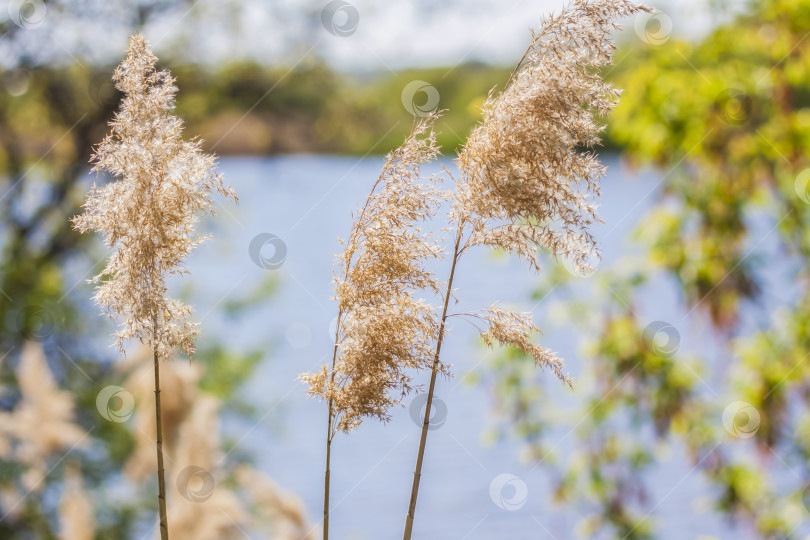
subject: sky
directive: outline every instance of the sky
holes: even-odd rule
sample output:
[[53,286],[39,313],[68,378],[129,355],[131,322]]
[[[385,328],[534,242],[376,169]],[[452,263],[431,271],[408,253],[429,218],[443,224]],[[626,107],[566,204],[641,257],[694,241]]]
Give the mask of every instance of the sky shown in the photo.
[[[341,71],[377,71],[410,67],[449,66],[470,61],[509,65],[519,58],[530,37],[530,28],[536,27],[543,16],[561,8],[565,0],[196,0],[169,10],[147,23],[144,31],[159,56],[214,65],[232,59],[250,59],[269,64],[294,64],[314,54]],[[92,0],[45,3],[40,0],[0,0],[0,17],[22,29],[14,34],[17,45],[45,62],[66,62],[115,63],[126,46],[126,37],[132,26],[127,16],[137,4],[150,0]],[[645,31],[658,40],[674,36],[696,38],[710,30],[723,17],[711,11],[708,0],[659,0],[648,3],[662,13],[645,25],[633,20],[623,21],[626,28],[620,40],[644,39]],[[19,50],[10,46],[8,35],[0,37],[0,63],[8,66]],[[728,0],[733,5],[741,5],[744,0]]]

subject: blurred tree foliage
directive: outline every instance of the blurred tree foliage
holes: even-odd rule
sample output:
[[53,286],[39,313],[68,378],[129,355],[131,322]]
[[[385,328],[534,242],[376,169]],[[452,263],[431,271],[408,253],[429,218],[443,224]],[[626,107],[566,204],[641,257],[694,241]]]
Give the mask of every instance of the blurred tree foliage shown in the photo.
[[[423,81],[435,88],[439,95],[438,107],[448,110],[441,126],[440,142],[448,151],[457,147],[480,116],[480,107],[489,90],[507,80],[508,70],[479,65],[463,65],[451,70],[440,68],[404,71],[364,77],[337,73],[317,61],[294,68],[271,68],[248,63],[236,63],[209,70],[186,65],[175,72],[181,89],[177,109],[188,122],[190,130],[201,135],[210,148],[222,154],[268,154],[298,152],[365,154],[382,154],[398,146],[410,130],[414,117],[403,105],[405,87],[412,81]],[[417,92],[412,97],[417,107],[430,98],[425,92]]]
[[[297,152],[356,154],[383,154],[396,147],[412,128],[413,116],[403,105],[403,89],[412,81],[423,81],[435,88],[439,95],[439,107],[448,110],[441,124],[440,142],[446,151],[454,151],[480,116],[480,108],[487,93],[508,78],[509,70],[481,65],[463,65],[450,70],[442,68],[403,71],[363,77],[337,73],[317,62],[290,69],[239,63],[204,68],[196,65],[169,66],[179,85],[178,112],[186,121],[188,132],[204,139],[206,147],[221,155],[242,154],[266,155]],[[85,151],[95,135],[104,133],[106,120],[110,117],[120,98],[111,81],[113,66],[94,68],[73,65],[65,68],[43,67],[13,69],[1,74],[5,90],[0,97],[0,105],[10,115],[4,133],[9,141],[0,159],[3,170],[14,167],[13,160],[35,161],[52,146],[52,158],[60,168],[70,164],[80,173],[86,165],[87,159],[71,161],[79,147]],[[428,100],[426,92],[417,92],[412,96],[416,107]],[[59,139],[75,124],[69,135],[74,138],[87,137],[88,141]]]
[[[588,396],[582,410],[565,417],[576,435],[563,444],[577,450],[562,461],[553,448],[555,406],[521,359],[505,356],[495,361],[500,407],[527,439],[532,455],[556,477],[558,498],[589,513],[579,526],[585,537],[635,539],[658,537],[654,513],[667,505],[669,488],[650,490],[644,476],[673,449],[680,450],[711,485],[712,509],[763,538],[805,538],[810,515],[810,417],[808,413],[810,317],[807,265],[810,254],[810,170],[810,85],[810,2],[803,0],[761,0],[747,3],[746,12],[697,43],[675,40],[622,52],[611,77],[624,91],[623,102],[611,119],[609,134],[633,164],[657,166],[663,174],[654,205],[638,227],[634,238],[644,254],[597,274],[605,302],[570,303],[566,312],[592,339],[582,391]],[[662,283],[675,283],[681,294],[685,319],[655,325],[638,313],[647,293]],[[719,347],[679,342],[677,327],[688,323],[713,329]],[[553,276],[540,294],[563,282],[561,275]]]

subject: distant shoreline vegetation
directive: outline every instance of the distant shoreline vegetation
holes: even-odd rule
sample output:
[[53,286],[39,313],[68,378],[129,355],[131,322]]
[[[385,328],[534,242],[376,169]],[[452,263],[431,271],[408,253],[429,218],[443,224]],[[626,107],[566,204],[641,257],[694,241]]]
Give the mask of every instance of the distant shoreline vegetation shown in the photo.
[[[185,90],[177,99],[177,114],[185,120],[187,133],[199,134],[204,140],[204,149],[222,155],[272,155],[298,153],[317,153],[355,155],[382,155],[397,147],[412,128],[414,120],[437,108],[447,110],[437,127],[437,141],[444,154],[453,155],[480,117],[480,108],[489,92],[508,78],[511,68],[476,64],[369,74],[350,74],[337,72],[322,64],[306,64],[293,69],[286,67],[269,67],[253,63],[233,63],[214,68],[206,68],[194,65],[170,65],[179,85]],[[120,98],[109,77],[110,67],[89,68],[75,67],[0,71],[4,91],[0,91],[0,107],[7,113],[16,112],[42,121],[17,124],[17,140],[28,141],[31,154],[57,143],[60,127],[49,110],[66,104],[54,100],[55,92],[68,96],[75,110],[89,113],[80,123],[91,123],[89,131],[102,135],[107,128],[103,119],[110,119]],[[617,150],[606,136],[602,150]],[[46,136],[49,131],[55,135],[52,141]],[[6,156],[0,155],[1,166]]]

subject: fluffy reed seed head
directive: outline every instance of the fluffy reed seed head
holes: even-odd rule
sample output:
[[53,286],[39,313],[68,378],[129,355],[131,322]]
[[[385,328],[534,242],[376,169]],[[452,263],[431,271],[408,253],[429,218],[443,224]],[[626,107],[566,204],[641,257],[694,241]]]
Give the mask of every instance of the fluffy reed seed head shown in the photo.
[[93,157],[94,171],[106,171],[121,179],[90,190],[82,215],[73,218],[74,227],[82,233],[93,229],[103,235],[106,245],[115,250],[103,271],[92,280],[99,284],[94,298],[104,311],[122,323],[116,335],[119,349],[131,338],[154,343],[161,359],[167,358],[174,347],[179,346],[189,355],[193,353],[196,325],[187,320],[191,309],[178,301],[167,297],[166,279],[169,275],[187,273],[181,264],[185,256],[206,238],[197,235],[195,228],[199,213],[212,212],[211,193],[216,191],[235,200],[236,196],[215,171],[215,156],[202,153],[200,140],[185,141],[182,137],[182,120],[172,115],[177,89],[170,74],[156,69],[157,60],[141,35],[131,37],[127,57],[117,68],[113,77],[116,87],[125,94],[120,109],[110,123],[111,131],[98,146]]
[[[179,540],[237,540],[246,536],[243,528],[249,521],[249,516],[242,502],[227,483],[220,443],[219,401],[212,396],[200,395],[193,402],[186,418],[179,427],[173,459],[170,463],[168,477],[174,479],[169,488],[170,537]],[[189,470],[199,471],[185,485],[180,482],[182,472]],[[208,476],[215,483],[211,486],[206,486],[202,479]]]
[[24,465],[25,469],[20,478],[23,488],[27,491],[42,490],[49,466],[48,461],[53,454],[87,446],[86,433],[75,421],[75,398],[71,392],[59,389],[50,370],[41,343],[27,342],[23,347],[17,372],[21,400],[11,412],[0,412],[0,435],[9,438],[0,445],[0,457],[10,459]]
[[582,272],[589,270],[588,258],[598,257],[597,246],[588,228],[597,220],[598,180],[606,171],[593,152],[579,150],[597,145],[602,127],[595,117],[607,115],[618,102],[620,91],[603,81],[598,69],[610,63],[615,47],[610,39],[610,31],[619,28],[614,19],[649,10],[625,0],[574,0],[560,13],[546,18],[531,43],[521,64],[501,94],[490,94],[483,108],[483,122],[472,132],[459,156],[458,164],[462,174],[452,217],[472,229],[466,245],[484,245],[500,248],[526,259],[534,269],[539,270],[538,245],[548,249],[557,258],[570,258]]
[[[453,195],[450,221],[458,227],[460,243],[459,256],[472,246],[483,245],[504,250],[527,260],[536,271],[540,269],[538,247],[545,247],[557,258],[570,258],[581,272],[589,271],[588,257],[599,255],[589,228],[597,218],[598,179],[606,172],[594,153],[579,148],[597,145],[602,128],[595,116],[604,116],[616,105],[620,92],[602,80],[598,69],[610,63],[614,48],[609,33],[618,27],[614,19],[649,9],[625,0],[575,0],[559,14],[546,18],[515,73],[502,93],[490,95],[485,105],[483,122],[472,132],[457,160],[462,176]],[[415,296],[416,290],[438,291],[438,282],[422,268],[426,260],[443,256],[436,243],[419,232],[417,224],[431,217],[444,194],[420,183],[419,166],[438,155],[432,133],[423,139],[416,137],[430,130],[436,119],[435,114],[419,125],[403,146],[391,155],[366,204],[354,224],[338,268],[335,290],[339,306],[336,366],[331,373],[327,368],[301,377],[310,384],[309,393],[334,402],[338,430],[350,431],[367,415],[387,421],[389,409],[412,389],[408,368],[431,368],[439,326],[434,309]],[[539,331],[529,316],[492,307],[482,313],[469,314],[487,322],[481,334],[485,344],[515,346],[570,385],[561,361],[553,352],[532,343]],[[440,363],[439,369],[447,373],[448,366]]]
[[571,380],[564,372],[564,363],[553,351],[544,348],[534,343],[534,337],[541,333],[532,321],[531,313],[517,313],[491,305],[481,317],[487,322],[487,330],[480,332],[485,345],[493,347],[499,344],[511,346],[520,350],[525,354],[532,357],[538,366],[550,369],[559,379],[571,386]]
[[[499,248],[526,259],[534,270],[540,271],[539,246],[548,249],[556,259],[569,258],[581,272],[589,272],[598,254],[596,242],[589,229],[597,220],[598,180],[606,171],[592,151],[580,151],[582,147],[591,148],[600,142],[599,135],[603,128],[595,117],[607,115],[618,102],[621,92],[602,80],[599,68],[610,64],[614,47],[609,33],[619,27],[614,19],[649,10],[626,0],[573,0],[560,14],[547,17],[531,43],[520,65],[501,94],[490,94],[484,106],[482,123],[471,133],[457,161],[462,176],[457,185],[451,218],[465,234],[461,251],[477,245]],[[509,312],[492,306],[485,313],[475,315],[486,321],[489,328],[481,333],[485,343],[514,346],[533,357],[539,366],[549,367],[561,379],[570,384],[569,378],[562,373],[562,361],[552,352],[534,345],[531,338],[539,332],[528,315]]]
[[254,506],[253,513],[259,517],[253,520],[257,529],[263,525],[269,525],[270,533],[269,537],[275,540],[316,540],[320,535],[320,530],[309,521],[303,501],[294,494],[283,490],[270,478],[265,474],[246,464],[242,464],[236,468],[235,475],[237,483],[248,495]]
[[94,505],[83,484],[81,472],[78,466],[69,466],[65,468],[64,481],[64,489],[59,506],[59,540],[94,540],[95,534]]
[[387,156],[382,172],[354,222],[343,253],[338,258],[335,274],[335,289],[339,312],[336,362],[333,374],[325,365],[321,371],[302,375],[302,379],[309,384],[309,394],[333,401],[336,431],[348,431],[359,425],[364,417],[374,417],[387,422],[390,409],[412,390],[412,369],[429,369],[432,365],[438,322],[435,308],[418,296],[424,293],[436,293],[440,287],[435,277],[424,268],[428,260],[442,258],[441,248],[431,235],[422,231],[420,226],[434,215],[443,197],[437,186],[438,177],[424,178],[421,174],[421,165],[434,159],[438,153],[433,128],[438,115],[431,115],[418,123],[403,145]]

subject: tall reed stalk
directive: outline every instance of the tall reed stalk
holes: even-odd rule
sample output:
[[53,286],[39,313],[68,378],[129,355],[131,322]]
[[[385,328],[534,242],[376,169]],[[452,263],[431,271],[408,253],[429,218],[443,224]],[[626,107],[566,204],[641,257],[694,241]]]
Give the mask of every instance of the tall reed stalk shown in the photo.
[[[436,345],[403,539],[411,540],[437,373],[442,365],[440,357],[457,263],[465,250],[478,245],[502,249],[526,260],[535,271],[540,271],[539,248],[546,248],[557,258],[567,258],[583,274],[592,272],[594,259],[599,256],[595,240],[589,231],[590,224],[600,221],[590,196],[599,197],[598,179],[606,172],[592,152],[580,152],[579,146],[591,148],[599,143],[600,126],[593,117],[607,114],[618,102],[619,92],[601,79],[598,69],[610,63],[614,48],[608,33],[619,26],[613,20],[648,9],[624,0],[574,0],[559,14],[546,18],[500,94],[490,95],[484,106],[483,121],[470,135],[456,161],[462,175],[450,197],[453,206],[448,219],[455,226],[456,238]],[[480,333],[485,344],[512,346],[533,357],[537,365],[550,368],[561,380],[571,384],[555,354],[532,343],[538,331],[528,314],[517,314],[492,305],[483,313],[459,313],[485,322],[488,328]]]
[[422,425],[410,499],[404,534],[405,538],[410,538],[412,531],[421,473],[429,426],[435,386],[439,365],[440,354],[445,332],[445,327],[449,302],[452,292],[452,285],[454,280],[456,266],[459,256],[462,228],[459,227],[452,258],[451,268],[444,299],[439,331],[428,390],[425,412]]
[[156,70],[157,60],[141,35],[131,37],[127,57],[115,71],[113,80],[124,96],[120,109],[110,123],[112,130],[98,146],[92,159],[95,171],[105,171],[121,179],[90,190],[82,214],[73,218],[74,227],[82,233],[92,230],[102,233],[106,246],[114,251],[102,272],[90,281],[98,285],[94,298],[103,311],[121,324],[116,336],[119,349],[123,354],[125,343],[132,339],[151,343],[154,363],[156,434],[159,521],[161,540],[169,540],[165,479],[160,391],[160,363],[169,358],[178,347],[189,356],[193,355],[197,325],[189,321],[190,308],[167,296],[166,280],[170,275],[189,273],[181,264],[184,258],[207,237],[197,237],[195,226],[200,213],[212,212],[211,193],[215,190],[235,200],[236,196],[215,171],[215,157],[202,153],[199,140],[183,141],[182,121],[171,114],[177,90],[170,73]]
[[422,269],[424,260],[441,258],[441,250],[430,236],[420,232],[420,224],[434,215],[441,197],[431,182],[420,176],[420,165],[434,158],[438,151],[432,129],[436,116],[431,116],[418,123],[401,147],[390,153],[363,206],[355,217],[342,254],[338,256],[335,280],[335,297],[338,307],[332,362],[318,371],[300,376],[309,386],[308,393],[327,401],[326,468],[324,482],[323,538],[327,540],[329,532],[332,442],[336,434],[353,430],[368,416],[387,422],[390,407],[399,403],[411,390],[409,368],[426,369],[431,366],[433,356],[431,348],[438,329],[432,307],[416,297],[423,290],[438,291],[438,285],[430,274]]
[[[326,440],[326,458],[324,488],[323,519],[323,540],[328,540],[329,522],[330,494],[331,454],[331,446],[334,435],[333,428],[334,413],[333,404],[333,398],[331,393],[328,398],[328,426]],[[329,383],[330,387],[334,385],[335,366],[338,353],[338,340],[340,333],[340,328],[341,312],[337,317],[335,336],[335,342],[330,370],[330,379]]]
[[[350,432],[369,416],[387,423],[390,410],[414,390],[411,371],[429,369],[431,373],[403,539],[411,539],[437,375],[450,375],[449,367],[440,358],[450,316],[468,316],[486,324],[480,331],[484,344],[515,347],[570,385],[562,360],[533,341],[539,332],[530,315],[502,309],[493,304],[479,312],[448,314],[458,264],[463,254],[475,245],[496,248],[526,260],[534,271],[539,271],[541,247],[558,259],[568,259],[580,273],[589,273],[599,253],[589,226],[600,221],[597,215],[598,180],[606,171],[592,151],[580,151],[599,144],[602,127],[594,118],[608,114],[618,102],[619,91],[603,81],[598,70],[611,62],[614,49],[609,37],[617,18],[648,10],[627,0],[573,0],[560,14],[547,17],[501,93],[489,95],[483,110],[483,122],[472,131],[456,161],[461,175],[450,192],[436,190],[440,177],[421,178],[420,166],[438,156],[433,129],[438,112],[419,122],[401,147],[390,154],[345,243],[335,281],[338,316],[332,362],[316,372],[302,375],[310,395],[324,399],[328,405],[324,507],[324,539],[328,539],[331,442],[338,431]],[[434,237],[419,227],[434,216],[442,202],[449,202],[448,228],[454,231],[455,241],[447,283],[441,284],[425,267],[426,261],[445,257]],[[441,314],[421,296],[444,293]]]
[[153,319],[153,326],[154,330],[152,344],[154,364],[154,382],[155,404],[156,426],[156,450],[158,485],[159,524],[161,540],[168,540],[169,535],[168,530],[168,522],[166,502],[165,473],[163,447],[163,436],[161,407],[160,396],[161,389],[160,384],[160,364],[157,345],[157,321],[155,316]]

